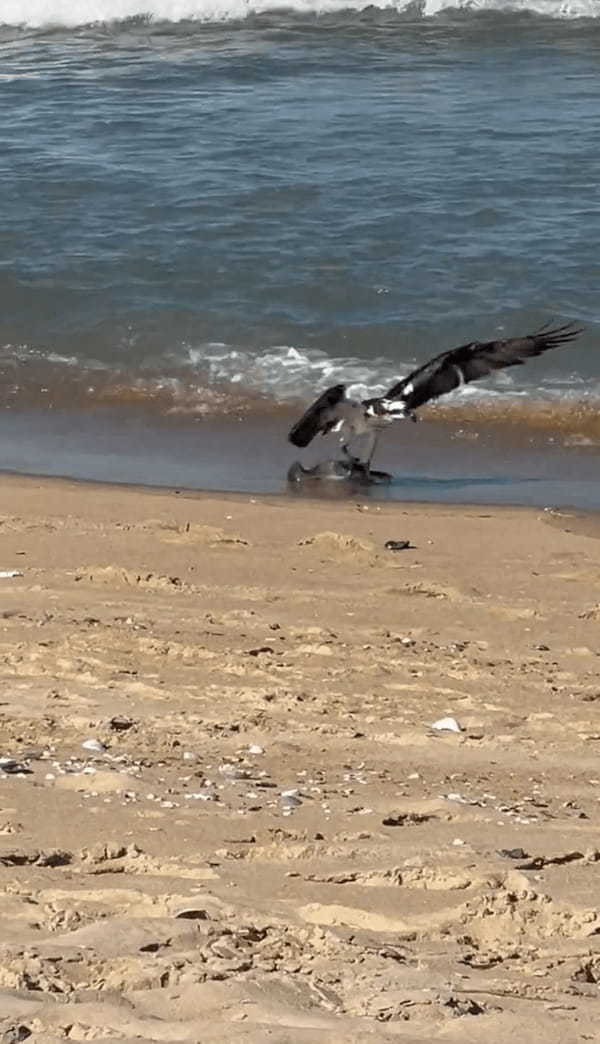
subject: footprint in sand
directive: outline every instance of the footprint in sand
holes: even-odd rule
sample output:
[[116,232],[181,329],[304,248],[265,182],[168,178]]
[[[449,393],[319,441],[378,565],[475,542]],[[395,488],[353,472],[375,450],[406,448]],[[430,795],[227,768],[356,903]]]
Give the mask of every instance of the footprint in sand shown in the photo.
[[241,548],[250,546],[248,541],[236,534],[229,533],[220,528],[196,523],[188,523],[182,526],[170,526],[166,525],[157,527],[157,534],[160,540],[168,543],[183,544],[196,544],[208,546],[214,548],[218,547]]

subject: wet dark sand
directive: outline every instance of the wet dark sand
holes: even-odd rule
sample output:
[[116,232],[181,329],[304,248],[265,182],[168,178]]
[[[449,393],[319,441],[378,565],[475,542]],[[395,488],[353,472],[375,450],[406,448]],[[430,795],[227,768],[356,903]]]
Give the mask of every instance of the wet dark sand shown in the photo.
[[[290,465],[299,458],[307,466],[339,452],[337,440],[318,440],[301,454],[286,442],[289,419],[287,411],[236,418],[188,418],[159,416],[142,411],[106,407],[90,411],[32,411],[0,413],[0,469],[11,472],[128,484],[262,494],[289,493],[286,477]],[[374,465],[393,474],[392,484],[358,492],[373,499],[424,502],[567,506],[593,511],[600,508],[600,453],[596,446],[564,446],[560,437],[516,427],[479,424],[475,426],[428,419],[416,425],[396,425],[383,435]],[[291,490],[308,496],[345,497],[349,492],[342,483],[311,483],[305,488]]]

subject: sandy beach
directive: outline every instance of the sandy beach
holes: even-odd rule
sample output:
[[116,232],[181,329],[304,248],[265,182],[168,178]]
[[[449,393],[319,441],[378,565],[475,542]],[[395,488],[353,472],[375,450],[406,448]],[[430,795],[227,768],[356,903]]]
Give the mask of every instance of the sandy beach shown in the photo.
[[[531,509],[403,505],[189,494],[3,476],[0,481],[2,722],[0,756],[0,1037],[1,1041],[213,1042],[438,1041],[595,1041],[600,969],[599,705],[600,525],[594,517]],[[387,540],[409,540],[414,547],[399,552],[385,549]]]

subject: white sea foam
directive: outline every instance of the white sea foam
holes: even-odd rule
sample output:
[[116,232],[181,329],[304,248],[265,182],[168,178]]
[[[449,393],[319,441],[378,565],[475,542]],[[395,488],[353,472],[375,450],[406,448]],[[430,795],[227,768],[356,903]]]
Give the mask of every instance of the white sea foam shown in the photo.
[[[35,349],[25,345],[0,346],[0,358],[5,376],[4,393],[12,399],[21,392],[52,391],[52,396],[69,401],[69,388],[77,398],[83,390],[87,401],[157,402],[169,412],[194,415],[260,411],[269,402],[282,405],[310,401],[318,394],[337,383],[345,384],[350,397],[361,399],[383,394],[399,379],[407,376],[419,363],[408,356],[397,363],[384,357],[369,360],[352,357],[333,357],[322,351],[282,346],[253,351],[234,345],[214,342],[195,346],[182,345],[169,352],[161,364],[133,369],[104,362]],[[532,368],[515,374],[504,370],[491,375],[484,381],[466,385],[439,401],[446,407],[495,409],[498,405],[534,403],[571,409],[589,406],[596,410],[600,397],[600,383],[572,372],[543,376]]]
[[38,28],[53,26],[73,27],[98,23],[122,21],[142,16],[155,21],[179,22],[188,20],[207,22],[237,20],[278,10],[286,10],[301,15],[329,14],[348,10],[357,11],[372,8],[402,12],[409,11],[429,18],[449,9],[501,11],[525,11],[553,18],[594,18],[600,16],[600,0],[2,0],[0,7],[0,24]]
[[[278,402],[287,402],[298,399],[307,401],[334,384],[344,383],[351,397],[365,398],[382,394],[394,383],[411,372],[418,364],[417,360],[409,359],[398,364],[384,358],[365,360],[354,358],[331,357],[324,352],[304,350],[289,346],[274,347],[255,353],[220,343],[186,349],[186,360],[191,369],[198,372],[202,381],[219,386],[232,384],[241,392],[244,388]],[[560,399],[575,401],[600,394],[600,386],[592,388],[582,377],[571,374],[531,383],[532,374],[519,373],[518,380],[509,372],[501,371],[489,376],[484,384],[470,384],[443,398],[444,405],[463,404],[467,401],[483,403],[503,397],[516,400],[528,397],[549,401]]]
[[214,344],[189,349],[188,360],[192,367],[208,373],[210,380],[217,383],[226,382],[245,386],[280,401],[307,397],[337,383],[346,383],[351,394],[365,397],[381,393],[401,376],[388,361],[380,359],[369,361],[350,358],[333,358],[320,351],[304,351],[288,346],[274,347],[255,354],[225,345]]

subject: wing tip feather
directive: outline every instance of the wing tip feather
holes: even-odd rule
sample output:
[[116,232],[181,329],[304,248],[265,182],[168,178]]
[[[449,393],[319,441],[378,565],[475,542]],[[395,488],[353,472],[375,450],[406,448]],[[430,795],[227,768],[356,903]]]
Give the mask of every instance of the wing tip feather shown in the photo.
[[534,332],[533,338],[550,347],[556,347],[560,345],[570,343],[586,331],[584,326],[579,326],[573,322],[569,322],[552,328],[549,323]]

